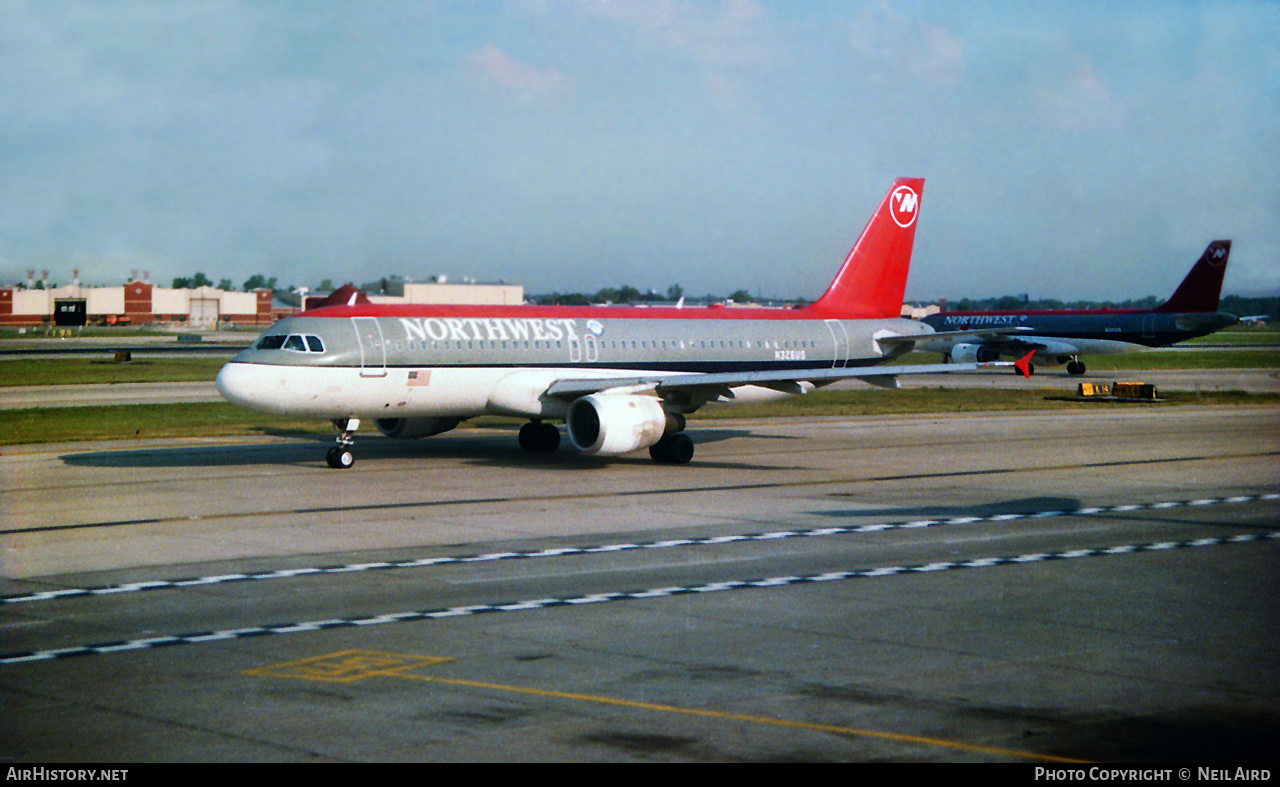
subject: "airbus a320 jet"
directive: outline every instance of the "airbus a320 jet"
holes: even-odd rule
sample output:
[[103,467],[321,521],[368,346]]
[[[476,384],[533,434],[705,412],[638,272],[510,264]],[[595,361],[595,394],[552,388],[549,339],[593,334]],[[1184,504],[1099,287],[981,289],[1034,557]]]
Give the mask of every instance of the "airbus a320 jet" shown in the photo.
[[[940,331],[939,337],[918,349],[941,353],[945,359],[961,362],[998,360],[1001,356],[1018,357],[1033,353],[1032,363],[1065,364],[1070,375],[1083,375],[1087,369],[1080,355],[1122,353],[1167,346],[1229,327],[1239,321],[1235,315],[1217,311],[1232,241],[1220,240],[1211,242],[1170,299],[1153,309],[1118,309],[943,312],[925,317],[923,321]],[[968,336],[948,332],[977,332]],[[987,335],[976,331],[982,328],[991,329]]]
[[341,433],[326,457],[330,466],[343,469],[354,464],[353,435],[362,421],[369,420],[388,437],[417,438],[447,432],[466,419],[490,414],[526,418],[518,443],[528,451],[553,451],[559,446],[561,420],[573,447],[587,454],[620,455],[646,448],[657,462],[687,463],[695,446],[684,430],[686,416],[710,402],[754,401],[807,392],[842,379],[856,378],[885,387],[897,387],[897,374],[968,370],[997,364],[882,366],[936,334],[927,324],[899,317],[922,195],[923,178],[896,179],[824,294],[813,304],[797,309],[704,307],[692,308],[430,305],[374,305],[350,287],[331,295],[325,305],[279,321],[220,370],[216,385],[227,400],[247,408],[285,416],[330,418]]

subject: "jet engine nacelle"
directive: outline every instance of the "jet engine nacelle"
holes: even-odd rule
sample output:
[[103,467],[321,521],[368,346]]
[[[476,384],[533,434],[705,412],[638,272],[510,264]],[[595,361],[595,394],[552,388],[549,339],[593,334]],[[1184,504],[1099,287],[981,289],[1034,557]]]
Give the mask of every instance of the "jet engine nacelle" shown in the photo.
[[431,418],[377,419],[374,424],[380,433],[390,438],[413,439],[432,436],[454,429],[462,419],[451,417]]
[[951,351],[951,361],[958,363],[985,363],[997,361],[1000,353],[984,345],[971,343],[957,343]]
[[658,442],[667,431],[679,431],[677,418],[666,414],[657,398],[628,394],[593,394],[574,401],[568,411],[566,421],[568,434],[574,447],[583,453],[611,455],[623,454],[651,446]]

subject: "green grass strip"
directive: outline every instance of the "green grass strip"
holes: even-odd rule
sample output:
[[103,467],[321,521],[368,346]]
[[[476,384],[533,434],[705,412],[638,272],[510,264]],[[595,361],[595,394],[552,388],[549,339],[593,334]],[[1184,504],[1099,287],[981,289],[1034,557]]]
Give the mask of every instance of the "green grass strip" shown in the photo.
[[[1280,401],[1280,395],[1231,392],[1175,392],[1162,395],[1162,402],[1094,402],[1075,400],[1074,392],[1047,388],[1004,390],[930,388],[926,389],[817,391],[764,404],[709,406],[692,415],[692,420],[852,416],[882,416],[930,413],[972,413],[996,411],[1046,411],[1091,408],[1163,407],[1185,405],[1273,405]],[[268,435],[323,439],[334,435],[333,427],[325,420],[287,418],[251,412],[224,402],[186,404],[43,408],[0,410],[0,445],[75,442],[80,441]],[[482,417],[465,423],[463,427],[515,428],[524,421],[512,418]],[[361,432],[374,433],[370,423]]]
[[213,381],[228,359],[207,357],[195,358],[157,358],[115,362],[104,355],[104,359],[73,358],[69,359],[21,359],[0,361],[0,387],[25,386],[132,383]]

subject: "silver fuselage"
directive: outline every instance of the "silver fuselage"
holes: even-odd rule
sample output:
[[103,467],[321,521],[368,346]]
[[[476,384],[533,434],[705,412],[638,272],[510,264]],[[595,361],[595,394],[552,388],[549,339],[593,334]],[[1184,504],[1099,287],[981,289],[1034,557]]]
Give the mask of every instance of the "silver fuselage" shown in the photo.
[[[563,405],[539,395],[551,382],[565,378],[626,377],[639,373],[671,374],[852,367],[879,364],[910,350],[910,342],[880,343],[886,337],[929,335],[933,330],[918,321],[899,319],[834,319],[797,310],[711,308],[659,309],[604,307],[423,307],[330,308],[281,320],[266,331],[253,346],[237,355],[218,376],[218,387],[230,402],[265,412],[329,418],[393,418],[497,414],[557,418]],[[744,386],[734,392],[741,401],[777,395],[776,391]]]

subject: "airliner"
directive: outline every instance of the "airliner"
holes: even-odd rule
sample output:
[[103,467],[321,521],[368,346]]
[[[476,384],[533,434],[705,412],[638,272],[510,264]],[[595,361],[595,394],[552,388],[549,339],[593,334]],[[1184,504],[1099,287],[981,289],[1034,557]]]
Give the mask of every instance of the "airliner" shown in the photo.
[[219,371],[216,387],[229,402],[254,410],[293,417],[330,418],[340,433],[325,459],[332,468],[348,468],[354,463],[353,436],[362,421],[370,419],[384,436],[413,439],[440,434],[475,416],[496,415],[529,419],[519,431],[518,445],[529,452],[555,451],[562,439],[555,422],[564,422],[571,446],[585,454],[620,455],[647,448],[658,463],[683,464],[691,460],[695,444],[684,431],[687,415],[712,402],[748,402],[804,393],[846,378],[897,388],[897,375],[1017,365],[987,363],[883,366],[937,333],[928,324],[900,317],[924,179],[899,178],[894,182],[822,297],[804,308],[724,307],[375,305],[349,285],[333,293],[321,305],[275,323]]
[[[1036,362],[1051,365],[1065,364],[1070,375],[1083,375],[1087,369],[1080,355],[1122,353],[1167,346],[1229,327],[1239,321],[1235,315],[1217,311],[1231,243],[1228,239],[1211,242],[1170,299],[1153,309],[1017,310],[941,312],[922,319],[941,334],[918,349],[942,353],[944,360],[960,362],[995,361],[1003,356],[1023,357],[1032,352],[1032,371]],[[985,327],[992,331],[988,334],[946,336],[941,331],[973,331]]]

